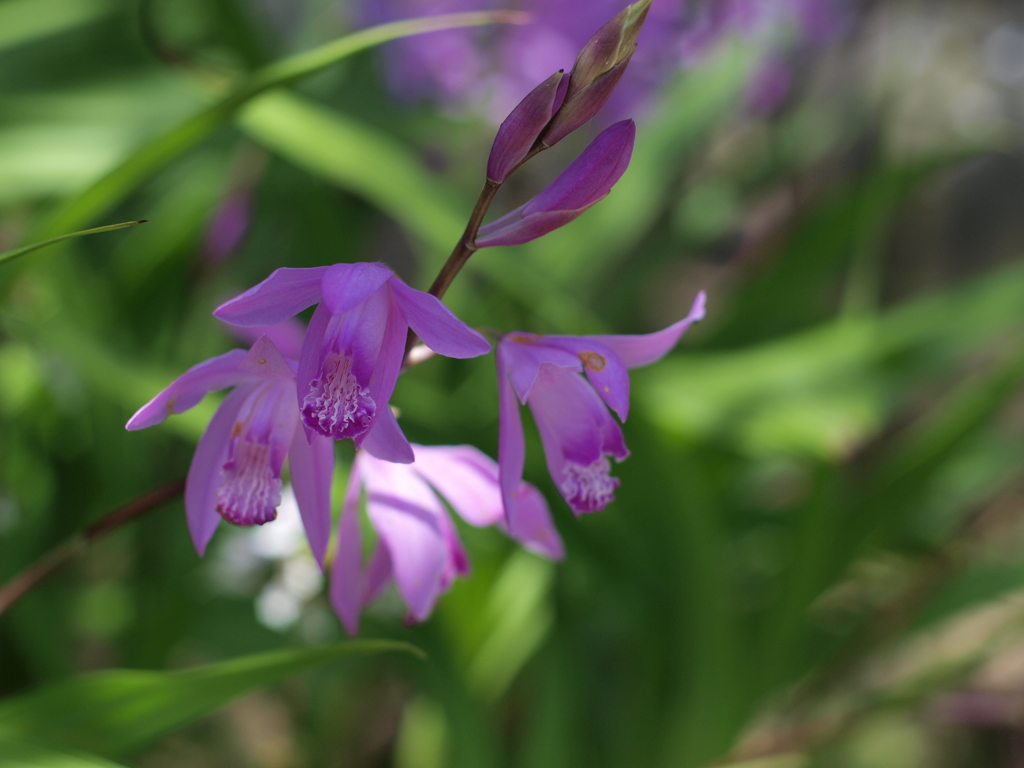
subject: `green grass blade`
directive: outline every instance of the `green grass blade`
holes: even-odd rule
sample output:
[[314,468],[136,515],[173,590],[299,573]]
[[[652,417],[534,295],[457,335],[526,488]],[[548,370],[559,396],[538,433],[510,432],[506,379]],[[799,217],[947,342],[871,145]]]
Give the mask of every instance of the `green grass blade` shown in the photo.
[[257,72],[215,103],[166,132],[150,140],[119,166],[97,181],[88,189],[65,203],[41,224],[36,235],[40,238],[54,237],[58,233],[84,226],[113,206],[136,187],[173,160],[200,143],[229,121],[239,108],[256,96],[272,88],[288,84],[315,73],[351,55],[388,41],[419,34],[447,29],[501,23],[523,23],[528,18],[524,14],[506,11],[451,14],[396,22],[362,30],[314,49],[271,64]]
[[0,254],[0,263],[7,262],[53,244],[72,238],[118,230],[134,226],[139,224],[146,223],[146,220],[138,220],[103,226],[62,235],[7,251]]
[[124,768],[120,764],[116,764],[100,757],[90,755],[69,753],[34,744],[19,742],[10,742],[0,739],[0,764],[6,768]]
[[239,695],[334,660],[355,655],[393,651],[411,652],[422,657],[422,651],[409,644],[385,640],[365,640],[308,648],[291,649],[254,655],[183,671],[161,672],[130,670],[114,670],[84,675],[0,702],[0,734],[113,757],[130,752],[217,709]]

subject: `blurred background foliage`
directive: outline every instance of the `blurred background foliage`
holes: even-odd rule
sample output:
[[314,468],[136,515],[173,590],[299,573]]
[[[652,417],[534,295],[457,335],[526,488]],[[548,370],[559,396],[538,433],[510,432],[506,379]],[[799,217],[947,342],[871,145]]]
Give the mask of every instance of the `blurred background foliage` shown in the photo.
[[[822,47],[786,47],[792,82],[767,108],[752,109],[748,88],[760,74],[758,41],[727,34],[696,62],[672,72],[639,112],[637,148],[629,173],[600,207],[539,242],[478,253],[446,298],[470,324],[563,333],[651,331],[683,316],[698,288],[709,291],[708,317],[667,361],[635,373],[619,499],[604,512],[575,521],[548,480],[537,435],[528,431],[527,477],[546,491],[569,555],[556,565],[517,550],[497,531],[461,529],[474,566],[423,626],[405,626],[397,595],[384,595],[364,620],[364,636],[412,642],[430,657],[391,652],[326,663],[347,653],[290,500],[271,526],[219,531],[205,560],[194,555],[179,500],[96,541],[0,619],[0,764],[23,766],[335,766],[404,768],[741,765],[752,768],[1024,765],[1024,11],[1017,1],[878,0],[851,5],[845,32]],[[353,10],[335,0],[0,0],[0,251],[86,227],[140,218],[148,225],[68,242],[0,266],[0,580],[6,580],[113,508],[182,476],[215,399],[153,431],[125,433],[128,416],[184,368],[239,343],[209,313],[219,301],[281,267],[380,259],[424,289],[460,233],[480,181],[494,127],[481,112],[389,96],[379,51],[362,52],[289,87],[272,90],[155,150],[152,142],[226,94],[243,74],[351,31]],[[428,444],[471,443],[495,455],[497,420],[493,360],[453,361],[437,358],[403,376],[394,399],[411,440]],[[497,203],[505,211],[549,180],[587,142],[587,134],[568,140],[514,176]],[[95,183],[141,150],[151,165]],[[340,446],[339,494],[352,453]]]

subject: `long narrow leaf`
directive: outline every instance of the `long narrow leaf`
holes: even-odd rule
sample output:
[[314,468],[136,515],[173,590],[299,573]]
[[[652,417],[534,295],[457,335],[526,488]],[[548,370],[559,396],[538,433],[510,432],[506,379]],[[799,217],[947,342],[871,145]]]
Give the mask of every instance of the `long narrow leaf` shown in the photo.
[[395,22],[362,30],[309,51],[271,64],[257,72],[215,103],[168,131],[148,141],[126,160],[79,195],[68,201],[44,221],[36,234],[41,238],[54,237],[58,233],[83,226],[113,206],[136,187],[173,160],[200,143],[225,124],[242,105],[271,88],[288,84],[315,73],[351,55],[394,39],[446,29],[502,23],[523,23],[528,19],[524,14],[510,11],[493,11],[450,14]]
[[118,230],[134,226],[139,224],[146,223],[146,220],[139,220],[98,227],[62,235],[7,251],[0,254],[0,264],[9,261],[50,245],[72,238]]
[[123,768],[122,766],[96,756],[63,752],[34,744],[19,742],[9,742],[0,738],[0,764],[5,768]]
[[184,671],[166,672],[115,670],[82,676],[3,701],[0,705],[0,734],[113,757],[130,752],[217,709],[240,694],[277,682],[289,676],[339,658],[361,654],[400,651],[423,655],[419,649],[404,643],[382,640],[371,640],[259,654]]

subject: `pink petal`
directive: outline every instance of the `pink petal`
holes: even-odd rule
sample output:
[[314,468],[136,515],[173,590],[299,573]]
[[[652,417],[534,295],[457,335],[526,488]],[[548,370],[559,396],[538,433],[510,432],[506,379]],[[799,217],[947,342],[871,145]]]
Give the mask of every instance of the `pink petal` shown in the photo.
[[295,429],[289,454],[290,470],[294,490],[311,550],[322,569],[331,529],[331,492],[334,464],[334,440],[317,434],[309,441],[302,430]]
[[[367,389],[377,408],[369,430],[355,440],[357,448],[361,447],[382,418],[386,418],[385,411],[391,416],[391,422],[384,425],[375,442],[377,449],[368,449],[375,455],[386,460],[394,460],[400,463],[412,463],[412,452],[388,405],[396,384],[403,362],[408,327],[400,308],[388,290],[382,292],[388,297],[385,322],[381,339]],[[380,452],[400,458],[386,459]]]
[[240,370],[251,375],[266,379],[283,378],[294,378],[295,372],[285,360],[268,336],[264,335],[257,339],[240,365]]
[[251,345],[261,336],[267,335],[283,356],[287,359],[298,360],[301,352],[306,330],[305,324],[296,319],[290,318],[281,323],[267,326],[235,326],[227,323],[225,324],[233,335]]
[[373,456],[383,461],[401,464],[411,464],[414,460],[413,450],[401,429],[390,407],[386,405],[378,411],[376,420],[371,428],[363,437],[361,447]]
[[[316,308],[309,324],[301,350],[297,375],[297,398],[300,409],[306,396],[309,394],[311,382],[317,377],[321,362],[325,334],[332,317],[330,313],[325,306],[321,304]],[[315,433],[303,423],[303,427],[310,440]]]
[[525,205],[480,228],[475,244],[478,248],[519,245],[532,241],[566,225],[580,216],[588,209],[602,200],[603,196],[585,206],[571,210],[541,211],[530,214],[525,213]]
[[321,300],[321,284],[328,267],[310,268],[279,268],[259,284],[219,306],[213,313],[217,318],[232,325],[249,326],[275,325],[295,315]]
[[227,459],[229,439],[240,410],[250,395],[259,385],[255,382],[236,387],[221,403],[200,440],[194,453],[186,481],[184,501],[188,526],[196,551],[202,556],[221,518],[216,511],[216,492],[221,480],[221,470]]
[[366,574],[364,594],[362,596],[362,604],[367,605],[379,596],[393,575],[393,569],[388,547],[378,544],[373,553]]
[[649,364],[661,358],[674,347],[678,340],[692,324],[704,318],[706,297],[702,290],[697,296],[688,315],[676,323],[660,331],[644,335],[600,335],[587,337],[605,345],[616,353],[629,369]]
[[504,521],[503,503],[499,483],[499,472],[497,463],[473,446],[440,446],[428,447],[416,445],[413,469],[443,496],[461,518],[475,527],[484,527]]
[[389,548],[397,588],[416,620],[422,621],[428,616],[440,592],[449,556],[449,549],[439,522],[444,511],[436,494],[407,466],[379,461],[367,455],[363,479],[367,488],[367,513],[382,542]]
[[333,315],[342,315],[367,299],[385,284],[394,273],[384,265],[379,263],[334,264],[326,270],[322,279],[322,289],[323,301]]
[[571,336],[548,336],[543,339],[544,344],[566,350],[577,356],[594,389],[610,408],[624,421],[628,417],[630,385],[628,371],[625,365],[615,352],[592,336],[575,337]]
[[555,560],[562,560],[565,554],[563,541],[553,523],[548,505],[540,491],[531,484],[523,482],[517,494],[517,512],[514,526],[509,526],[509,534],[529,550],[548,558]]
[[497,353],[498,390],[499,394],[499,446],[498,455],[500,484],[507,523],[510,530],[517,530],[518,523],[517,495],[522,482],[525,460],[525,441],[520,411],[520,405],[510,380],[510,373],[507,348],[500,344]]
[[560,106],[570,80],[560,70],[536,87],[515,107],[499,128],[492,146],[487,168],[487,178],[501,184],[529,153],[540,133]]
[[189,369],[135,413],[125,427],[129,430],[137,430],[162,423],[169,414],[185,412],[199,403],[207,392],[225,388],[249,379],[250,375],[238,368],[247,355],[246,350],[236,349],[198,364]]
[[358,635],[359,617],[363,603],[362,542],[359,525],[359,506],[362,487],[358,456],[351,472],[338,528],[338,543],[330,578],[330,595],[331,603],[350,636]]
[[438,299],[432,295],[412,289],[396,278],[391,278],[389,284],[409,326],[431,350],[448,357],[461,359],[475,357],[488,353],[492,347],[484,337],[461,321]]
[[583,371],[583,365],[577,354],[571,350],[547,344],[546,337],[519,332],[513,332],[505,335],[499,343],[499,349],[503,350],[512,385],[521,402],[525,404],[527,395],[537,375],[541,364],[548,363],[576,371]]

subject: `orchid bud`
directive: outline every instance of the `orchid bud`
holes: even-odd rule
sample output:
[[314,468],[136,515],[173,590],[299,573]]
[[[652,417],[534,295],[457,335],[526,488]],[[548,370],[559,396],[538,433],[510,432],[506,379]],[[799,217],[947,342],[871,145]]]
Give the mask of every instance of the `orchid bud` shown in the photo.
[[487,179],[498,184],[503,183],[508,176],[527,156],[539,136],[561,105],[570,79],[560,70],[535,88],[518,104],[501,125],[494,140],[487,168]]
[[614,18],[603,26],[580,51],[569,77],[569,83],[563,104],[542,135],[541,142],[549,148],[591,119],[608,100],[622,76],[636,48],[636,42],[653,0],[641,0],[624,9]]
[[477,247],[523,244],[561,227],[575,219],[606,196],[628,167],[635,139],[635,125],[631,119],[614,124],[604,131],[543,191],[523,206],[480,228],[476,243]]

